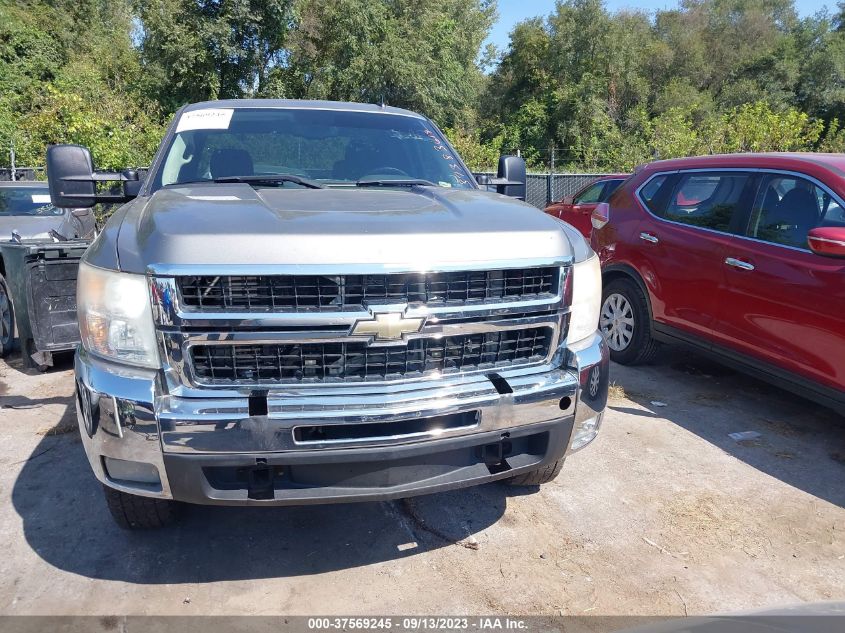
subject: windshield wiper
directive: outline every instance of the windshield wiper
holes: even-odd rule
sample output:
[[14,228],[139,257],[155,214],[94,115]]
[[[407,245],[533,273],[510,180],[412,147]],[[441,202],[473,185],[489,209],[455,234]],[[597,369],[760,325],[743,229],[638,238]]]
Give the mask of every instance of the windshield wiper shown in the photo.
[[290,182],[307,188],[318,189],[326,188],[321,184],[292,174],[268,174],[266,175],[257,175],[231,176],[214,178],[212,182],[219,183],[237,183],[258,184],[269,183]]
[[400,187],[427,186],[437,187],[437,185],[430,181],[422,179],[416,179],[411,178],[407,179],[372,179],[360,180],[355,183],[357,187],[393,187],[391,186]]
[[211,179],[200,179],[170,183],[165,187],[176,187],[193,184],[226,183],[269,184],[273,183],[290,182],[307,188],[318,189],[322,189],[326,188],[322,184],[291,174],[269,174],[265,175],[228,176]]

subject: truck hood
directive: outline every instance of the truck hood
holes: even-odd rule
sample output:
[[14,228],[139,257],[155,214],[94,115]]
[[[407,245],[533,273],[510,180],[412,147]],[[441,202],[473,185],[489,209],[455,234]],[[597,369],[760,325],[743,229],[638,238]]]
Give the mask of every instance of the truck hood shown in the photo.
[[149,197],[136,199],[128,208],[119,227],[117,253],[120,269],[128,272],[167,271],[182,266],[280,265],[325,266],[371,265],[390,268],[424,270],[438,265],[566,258],[573,255],[573,248],[561,224],[532,206],[501,195],[479,191],[441,188],[389,189],[329,188],[325,189],[255,188],[245,184],[205,184],[163,189]]

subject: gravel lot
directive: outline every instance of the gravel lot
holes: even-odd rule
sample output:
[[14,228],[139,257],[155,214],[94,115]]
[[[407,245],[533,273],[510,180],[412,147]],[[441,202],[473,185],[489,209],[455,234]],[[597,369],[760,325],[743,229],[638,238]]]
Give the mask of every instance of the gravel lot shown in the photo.
[[[613,394],[602,432],[594,444],[569,459],[559,480],[541,489],[518,490],[496,485],[390,503],[272,509],[191,507],[178,527],[151,533],[125,533],[113,525],[80,445],[71,398],[73,381],[69,358],[48,374],[23,374],[18,358],[0,364],[0,606],[3,614],[550,614],[698,614],[845,598],[845,418],[680,350],[667,348],[654,365],[642,368],[612,367]],[[741,430],[761,433],[757,440],[737,442],[727,435]]]

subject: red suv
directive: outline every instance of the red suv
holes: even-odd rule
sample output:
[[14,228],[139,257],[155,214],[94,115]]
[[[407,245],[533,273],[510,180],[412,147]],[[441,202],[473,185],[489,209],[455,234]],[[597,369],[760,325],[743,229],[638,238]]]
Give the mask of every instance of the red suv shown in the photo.
[[592,231],[591,216],[599,203],[607,201],[629,174],[614,174],[600,177],[577,191],[574,195],[565,197],[561,201],[553,203],[545,208],[546,213],[563,220],[576,228],[589,240]]
[[594,215],[593,247],[602,260],[604,287],[600,324],[616,363],[633,364],[651,359],[658,342],[684,342],[716,355],[724,361],[845,413],[845,154],[741,154],[657,161],[635,172]]

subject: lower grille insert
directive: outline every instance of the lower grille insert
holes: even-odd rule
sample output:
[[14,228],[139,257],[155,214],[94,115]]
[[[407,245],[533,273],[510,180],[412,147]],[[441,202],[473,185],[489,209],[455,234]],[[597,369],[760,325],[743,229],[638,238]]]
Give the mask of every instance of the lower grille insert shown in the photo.
[[554,330],[547,326],[436,338],[411,339],[407,344],[384,346],[371,346],[364,342],[328,342],[324,343],[195,345],[190,348],[194,374],[200,382],[221,384],[244,383],[288,383],[370,381],[413,378],[436,372],[446,373],[485,370],[541,362],[549,355]]
[[464,413],[401,421],[358,424],[334,424],[314,426],[303,426],[295,427],[293,433],[295,442],[302,444],[315,444],[329,442],[365,441],[370,440],[435,435],[447,431],[471,428],[479,424],[480,414],[475,410]]

